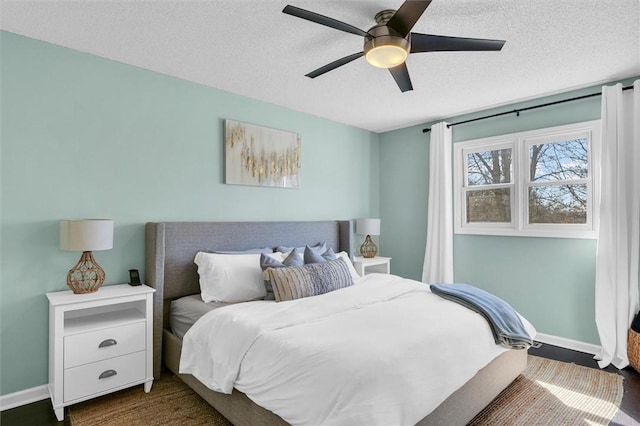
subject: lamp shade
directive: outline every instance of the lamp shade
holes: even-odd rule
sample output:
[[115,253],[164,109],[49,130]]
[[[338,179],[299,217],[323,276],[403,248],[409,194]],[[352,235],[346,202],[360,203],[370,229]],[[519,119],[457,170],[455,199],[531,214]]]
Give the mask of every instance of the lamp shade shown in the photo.
[[60,220],[60,249],[68,251],[88,251],[107,250],[113,248],[113,221],[109,219],[85,219],[81,220]]
[[359,235],[380,235],[380,219],[357,219],[356,224],[356,233]]

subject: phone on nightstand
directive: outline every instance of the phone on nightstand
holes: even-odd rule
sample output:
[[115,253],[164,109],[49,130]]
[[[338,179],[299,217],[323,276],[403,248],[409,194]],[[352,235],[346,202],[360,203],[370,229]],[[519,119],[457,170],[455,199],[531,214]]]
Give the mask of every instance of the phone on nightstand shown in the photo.
[[130,269],[129,272],[130,278],[129,285],[133,286],[137,286],[141,285],[141,283],[138,270],[136,269]]

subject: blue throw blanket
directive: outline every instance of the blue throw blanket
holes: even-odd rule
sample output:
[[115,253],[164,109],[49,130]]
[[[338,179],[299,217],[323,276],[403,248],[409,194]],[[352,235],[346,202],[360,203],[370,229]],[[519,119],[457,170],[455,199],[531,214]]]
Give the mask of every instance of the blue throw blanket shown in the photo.
[[513,308],[503,300],[483,290],[467,284],[434,284],[430,286],[432,292],[446,299],[460,304],[482,315],[488,322],[493,333],[496,344],[515,349],[527,349],[533,344],[532,338],[525,328],[519,316]]

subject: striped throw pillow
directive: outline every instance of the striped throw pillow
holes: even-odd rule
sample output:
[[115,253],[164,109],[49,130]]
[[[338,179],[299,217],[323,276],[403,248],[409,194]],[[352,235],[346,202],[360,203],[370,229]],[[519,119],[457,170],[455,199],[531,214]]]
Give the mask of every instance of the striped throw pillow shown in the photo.
[[265,273],[268,277],[273,289],[276,302],[298,299],[322,294],[353,285],[353,281],[348,266],[343,258],[337,258],[337,259],[321,263],[308,264],[303,266],[294,267],[268,268]]

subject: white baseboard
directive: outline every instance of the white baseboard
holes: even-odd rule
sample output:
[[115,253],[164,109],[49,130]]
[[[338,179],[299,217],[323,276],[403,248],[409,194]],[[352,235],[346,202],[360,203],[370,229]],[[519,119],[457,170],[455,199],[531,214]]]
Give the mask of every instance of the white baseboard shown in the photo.
[[0,411],[2,411],[47,399],[50,397],[50,396],[47,384],[9,394],[0,396]]
[[584,342],[582,342],[565,338],[546,334],[538,332],[534,340],[536,341],[577,351],[594,355],[600,352],[601,348],[600,346]]

